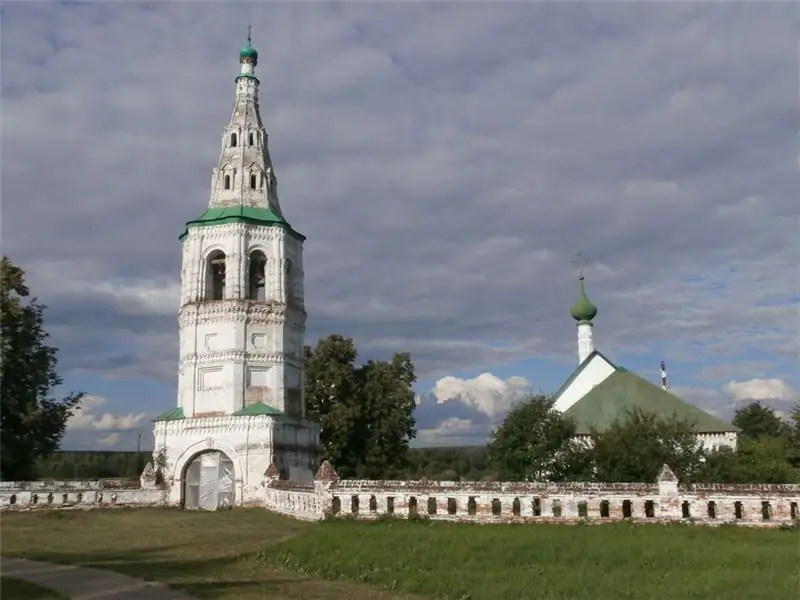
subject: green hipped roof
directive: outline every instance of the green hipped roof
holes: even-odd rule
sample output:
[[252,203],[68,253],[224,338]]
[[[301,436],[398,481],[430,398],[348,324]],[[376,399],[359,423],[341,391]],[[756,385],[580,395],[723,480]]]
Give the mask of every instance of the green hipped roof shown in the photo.
[[184,413],[181,407],[178,407],[171,410],[161,414],[154,418],[153,421],[167,421],[184,419],[185,417]]
[[233,413],[233,416],[245,416],[268,415],[283,415],[283,412],[275,408],[261,402],[257,402],[247,406],[240,410]]
[[276,226],[284,228],[292,235],[304,241],[306,237],[294,230],[284,218],[268,208],[239,205],[209,208],[199,217],[186,223],[186,227],[179,239],[183,240],[191,227],[206,226],[237,222],[243,222],[258,225]]
[[[669,392],[624,368],[616,367],[616,371],[595,387],[563,414],[576,422],[578,434],[589,434],[592,427],[600,431],[607,429],[615,420],[624,417],[627,412],[635,409],[668,417],[674,417],[692,422],[694,430],[698,433],[738,432],[738,428],[717,418],[686,402]],[[589,357],[576,371],[575,376],[589,361]]]

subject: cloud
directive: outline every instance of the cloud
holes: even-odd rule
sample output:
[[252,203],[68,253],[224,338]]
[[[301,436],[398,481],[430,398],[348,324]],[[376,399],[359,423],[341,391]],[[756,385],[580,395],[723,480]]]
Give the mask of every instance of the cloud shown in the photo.
[[112,433],[108,435],[97,440],[97,445],[107,448],[111,448],[118,445],[121,437],[119,433]]
[[748,381],[737,382],[732,380],[724,386],[724,390],[738,402],[764,400],[774,400],[782,402],[798,402],[798,394],[788,385],[779,379],[763,379],[755,378]]
[[[671,3],[347,4],[291,3],[245,6],[260,55],[261,104],[286,216],[308,238],[304,260],[308,341],[335,331],[354,336],[365,359],[409,349],[421,378],[428,382],[455,373],[480,373],[524,360],[556,359],[566,365],[574,354],[574,326],[566,311],[577,295],[570,260],[578,250],[588,255],[587,291],[599,308],[594,339],[612,357],[654,354],[698,366],[683,377],[689,387],[720,386],[757,361],[771,365],[757,376],[780,379],[797,389],[797,256],[796,21],[792,3],[731,5]],[[49,306],[45,319],[65,377],[176,382],[180,230],[207,207],[210,177],[233,100],[242,15],[223,3],[11,3],[3,6],[2,66],[4,249],[27,273],[32,290]],[[741,371],[695,380],[711,357]],[[542,362],[519,374],[538,383],[553,363]]]
[[416,413],[418,428],[417,445],[472,445],[485,443],[495,427],[500,424],[513,404],[531,391],[531,383],[524,378],[514,376],[504,380],[490,373],[484,373],[474,378],[464,379],[448,376],[438,380],[428,393],[420,396]]
[[[67,422],[67,429],[74,432],[78,431],[109,430],[129,430],[144,426],[148,417],[147,413],[114,414],[110,412],[101,412],[100,408],[107,403],[107,399],[99,396],[89,395],[83,397],[79,405]],[[119,441],[119,435],[112,434],[103,439],[114,439]]]
[[522,377],[513,377],[503,380],[489,373],[484,373],[474,378],[465,380],[450,376],[438,380],[431,391],[438,404],[453,401],[475,408],[492,418],[506,413],[514,402],[520,398],[524,393],[530,391],[531,383]]

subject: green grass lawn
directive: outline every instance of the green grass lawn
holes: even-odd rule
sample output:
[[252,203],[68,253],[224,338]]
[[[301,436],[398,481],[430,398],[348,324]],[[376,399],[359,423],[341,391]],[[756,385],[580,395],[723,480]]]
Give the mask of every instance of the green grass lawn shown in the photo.
[[0,577],[0,599],[5,600],[68,600],[55,592],[24,581],[8,577]]
[[[222,600],[405,600],[428,598],[459,600],[618,600],[622,599],[653,600],[796,600],[800,586],[800,531],[678,525],[674,526],[617,524],[584,526],[534,524],[485,526],[422,521],[385,520],[371,523],[348,520],[307,523],[284,518],[261,509],[237,509],[212,513],[155,508],[78,511],[48,511],[2,514],[0,548],[2,555],[105,568],[183,588],[199,598]],[[2,598],[16,598],[3,588]]]
[[379,585],[388,589],[444,599],[495,600],[581,600],[585,599],[698,600],[797,600],[800,588],[800,531],[678,525],[633,525],[625,523],[593,526],[539,525],[481,525],[400,521],[358,522],[345,520],[324,522],[260,554],[267,565],[331,579],[343,578]]
[[280,569],[270,568],[254,556],[258,551],[308,529],[314,525],[279,516],[257,508],[215,512],[183,511],[176,508],[138,508],[79,511],[41,511],[26,513],[3,513],[0,531],[0,551],[5,556],[19,556],[46,561],[104,568],[185,589],[197,597],[222,600],[406,600],[410,597],[391,593],[380,588],[346,581],[334,582],[311,578]]

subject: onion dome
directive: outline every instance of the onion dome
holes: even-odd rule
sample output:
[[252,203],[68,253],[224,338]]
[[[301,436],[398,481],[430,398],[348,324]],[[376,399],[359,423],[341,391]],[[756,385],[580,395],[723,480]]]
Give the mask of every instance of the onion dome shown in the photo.
[[598,310],[596,306],[589,300],[585,292],[584,279],[583,275],[579,276],[580,286],[580,293],[578,301],[571,307],[570,311],[571,317],[580,323],[585,322],[591,322],[596,315]]
[[258,57],[258,53],[256,49],[252,47],[251,42],[248,36],[247,44],[241,49],[239,54],[240,62],[250,62],[257,65]]

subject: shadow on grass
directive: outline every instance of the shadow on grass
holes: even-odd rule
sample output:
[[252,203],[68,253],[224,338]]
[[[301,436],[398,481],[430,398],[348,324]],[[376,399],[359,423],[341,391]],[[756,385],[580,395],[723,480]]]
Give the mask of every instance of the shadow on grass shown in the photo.
[[[205,598],[234,598],[240,596],[235,590],[251,590],[260,596],[271,591],[285,588],[293,579],[290,574],[283,575],[268,568],[261,562],[254,560],[256,552],[240,555],[219,556],[208,558],[175,559],[162,556],[180,545],[143,548],[122,552],[76,552],[64,553],[44,550],[3,553],[4,556],[15,557],[83,568],[93,568],[109,570],[147,581],[156,581],[177,589],[182,589],[195,596]],[[253,573],[253,578],[245,577]]]

